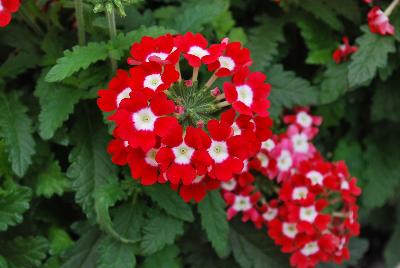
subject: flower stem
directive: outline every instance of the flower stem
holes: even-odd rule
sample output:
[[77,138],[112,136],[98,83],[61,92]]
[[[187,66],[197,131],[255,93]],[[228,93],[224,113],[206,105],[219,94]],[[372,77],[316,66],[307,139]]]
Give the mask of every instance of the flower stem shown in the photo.
[[179,73],[179,77],[178,82],[181,82],[182,80],[181,72],[180,69],[180,65],[179,61],[178,61],[175,66],[176,71]]
[[[117,34],[115,18],[115,12],[114,7],[111,7],[111,11],[110,12],[106,12],[108,24],[110,39],[114,39],[115,38]],[[111,54],[109,56],[110,58],[112,74],[113,72],[114,74],[117,68],[117,63],[115,59],[113,58]]]
[[194,84],[197,80],[199,71],[199,67],[194,67],[193,70],[192,81]]
[[207,89],[211,87],[212,85],[216,80],[218,78],[215,74],[214,72],[213,74],[206,83],[205,85],[205,89]]
[[222,101],[224,102],[217,103],[216,106],[216,107],[221,108],[225,107],[230,105],[231,104],[226,101]]
[[26,8],[26,4],[22,4],[21,6],[20,13],[22,17],[35,33],[39,35],[44,35],[44,33],[40,27],[32,17],[29,13],[27,9]]
[[215,99],[219,101],[220,100],[226,99],[225,98],[225,94],[223,93],[217,96],[216,97]]
[[399,4],[400,0],[393,0],[391,3],[384,12],[384,13],[388,18],[392,12],[397,5]]
[[85,44],[86,40],[85,33],[85,25],[83,9],[83,5],[82,0],[74,0],[75,9],[75,13],[77,24],[78,38],[78,42],[80,46],[86,45]]

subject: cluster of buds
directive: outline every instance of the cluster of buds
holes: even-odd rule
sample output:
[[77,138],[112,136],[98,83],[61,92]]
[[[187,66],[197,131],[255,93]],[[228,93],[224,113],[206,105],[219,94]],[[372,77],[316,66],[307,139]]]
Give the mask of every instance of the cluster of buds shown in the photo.
[[356,46],[352,46],[349,44],[349,40],[348,37],[345,36],[342,38],[343,44],[340,44],[336,50],[334,52],[332,56],[334,61],[338,64],[340,63],[348,60],[351,54],[355,53],[358,49],[358,47]]
[[262,195],[254,186],[254,177],[249,173],[237,174],[232,180],[221,184],[223,196],[228,206],[227,214],[228,220],[240,212],[243,221],[252,221],[257,228],[267,227],[269,235],[281,249],[284,253],[291,253],[291,266],[302,268],[313,267],[320,262],[332,261],[339,263],[349,258],[348,244],[350,237],[359,235],[358,210],[355,198],[362,192],[356,185],[356,179],[351,177],[344,162],[331,163],[324,160],[310,141],[319,132],[317,127],[322,121],[320,117],[310,115],[306,109],[299,109],[295,115],[284,116],[284,121],[288,126],[286,132],[278,136],[273,137],[262,144],[262,149],[249,163],[250,168],[262,173],[264,177],[277,182],[275,197],[267,202]]
[[12,18],[12,13],[14,13],[19,9],[20,5],[20,0],[0,0],[0,27],[4,27],[8,25],[10,22]]
[[[198,202],[205,196],[208,190],[218,188],[221,182],[229,181],[233,176],[242,173],[250,159],[260,151],[261,144],[270,138],[272,122],[267,111],[269,104],[267,99],[271,86],[265,82],[266,76],[259,72],[251,72],[248,68],[251,64],[250,51],[237,42],[230,42],[225,38],[221,43],[209,45],[206,39],[200,34],[188,33],[174,36],[168,34],[157,38],[143,37],[140,43],[133,44],[128,64],[133,65],[128,71],[119,70],[106,89],[99,91],[98,105],[102,111],[113,113],[107,118],[115,123],[116,127],[113,132],[114,138],[109,144],[108,149],[114,163],[120,165],[129,165],[132,177],[144,185],[150,185],[156,183],[169,183],[173,189],[177,190],[185,201],[194,200]],[[204,73],[210,72],[208,80],[201,85],[198,81],[199,73]],[[192,76],[190,80],[182,80],[181,68],[183,72],[192,69]],[[219,78],[224,78],[223,93],[214,85]],[[186,59],[180,63],[181,58]]]

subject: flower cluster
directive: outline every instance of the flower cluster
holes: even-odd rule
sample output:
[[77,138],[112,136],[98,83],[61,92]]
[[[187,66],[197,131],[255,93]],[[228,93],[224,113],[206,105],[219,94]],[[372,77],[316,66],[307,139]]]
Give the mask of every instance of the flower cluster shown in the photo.
[[[222,183],[222,194],[228,207],[227,214],[228,220],[240,212],[244,221],[252,221],[258,229],[265,225],[268,230],[268,234],[281,248],[283,252],[291,253],[291,266],[303,268],[313,267],[320,262],[332,261],[339,263],[349,258],[348,244],[350,237],[359,235],[359,226],[357,212],[356,197],[362,192],[356,185],[356,179],[351,177],[344,162],[331,163],[324,160],[313,145],[311,141],[318,132],[317,126],[321,124],[321,118],[309,114],[307,109],[300,109],[293,115],[285,116],[284,121],[288,126],[286,132],[278,136],[273,137],[262,144],[262,149],[250,161],[248,166],[240,175],[236,175],[232,180]],[[253,175],[248,172],[248,168],[256,170],[269,179],[277,182],[275,198],[267,202],[255,188]]]
[[[185,201],[194,200],[198,202],[205,196],[208,190],[218,188],[221,182],[229,181],[234,175],[242,173],[248,162],[261,148],[261,144],[270,138],[272,122],[267,111],[269,104],[267,99],[271,86],[265,82],[266,76],[259,72],[251,72],[248,68],[251,64],[250,51],[238,42],[230,42],[225,38],[221,43],[209,45],[203,35],[190,33],[173,36],[169,34],[157,38],[143,37],[140,43],[133,44],[127,62],[132,66],[128,71],[118,70],[116,75],[110,82],[108,88],[99,91],[98,106],[103,112],[112,112],[108,119],[115,123],[114,138],[107,147],[115,164],[129,166],[133,178],[139,180],[141,184],[169,183],[173,189],[177,190]],[[198,80],[200,71],[210,72],[209,79],[201,86]],[[182,81],[182,72],[192,69],[192,76],[190,80]],[[221,94],[218,87],[213,86],[220,77],[224,77]]]
[[20,5],[20,0],[0,0],[0,27],[4,27],[8,25],[10,22],[12,17],[12,13],[14,13],[19,9]]
[[343,44],[340,44],[338,48],[334,51],[333,56],[332,56],[334,61],[338,64],[349,59],[349,56],[358,50],[358,47],[356,46],[352,46],[349,44],[349,40],[346,36],[342,38]]

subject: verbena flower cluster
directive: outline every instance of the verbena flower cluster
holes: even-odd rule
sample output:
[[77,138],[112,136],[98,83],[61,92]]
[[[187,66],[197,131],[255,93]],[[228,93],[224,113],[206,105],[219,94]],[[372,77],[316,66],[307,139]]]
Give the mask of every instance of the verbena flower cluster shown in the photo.
[[10,22],[12,18],[12,13],[14,13],[19,9],[20,5],[20,0],[0,0],[0,27],[4,27],[8,25]]
[[[168,183],[187,202],[193,199],[197,202],[201,201],[209,190],[221,188],[221,193],[227,205],[228,221],[240,213],[243,221],[252,221],[257,228],[267,227],[269,236],[287,253],[291,253],[291,264],[296,267],[313,267],[321,261],[333,261],[340,263],[349,257],[348,245],[350,237],[358,235],[359,231],[356,200],[361,191],[356,185],[356,179],[351,177],[344,162],[332,163],[325,161],[312,143],[322,121],[321,117],[311,115],[307,108],[299,108],[295,114],[285,116],[283,121],[288,125],[286,131],[278,135],[271,135],[272,121],[268,115],[270,85],[266,83],[266,76],[259,72],[252,72],[248,69],[251,64],[250,51],[237,42],[230,42],[225,38],[221,43],[209,45],[201,34],[188,33],[174,36],[168,34],[157,38],[145,37],[138,43],[133,44],[128,62],[132,67],[127,71],[119,70],[107,88],[99,91],[98,106],[105,112],[112,112],[108,119],[115,123],[114,138],[107,147],[115,164],[129,166],[133,178],[145,185]],[[261,175],[262,181],[270,183],[275,191],[273,200],[266,201],[258,189],[255,177]],[[198,75],[203,64],[205,73],[209,72],[207,82],[202,85],[198,82]],[[181,67],[192,69],[192,77],[188,80],[182,80]],[[347,57],[351,48],[345,38],[345,47],[338,58]],[[222,90],[212,85],[224,78]]]
[[324,160],[311,141],[319,131],[317,127],[322,121],[320,117],[310,115],[307,109],[300,109],[293,115],[284,116],[284,122],[288,124],[286,132],[273,137],[262,144],[262,148],[249,163],[250,168],[255,169],[267,178],[278,182],[276,189],[276,198],[266,201],[262,196],[261,192],[254,187],[254,177],[247,171],[222,184],[222,194],[228,206],[228,220],[239,214],[244,222],[252,221],[258,229],[266,225],[268,234],[281,248],[283,252],[291,253],[290,261],[292,266],[301,268],[313,267],[320,262],[332,261],[339,263],[349,258],[348,244],[350,237],[359,236],[358,209],[356,198],[362,192],[356,185],[356,179],[351,177],[344,162],[331,163]]

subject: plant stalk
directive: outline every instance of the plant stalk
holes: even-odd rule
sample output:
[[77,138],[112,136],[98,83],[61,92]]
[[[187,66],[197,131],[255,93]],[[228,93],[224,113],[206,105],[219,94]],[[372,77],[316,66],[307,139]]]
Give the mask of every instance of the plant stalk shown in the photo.
[[384,12],[384,13],[388,18],[392,12],[395,8],[400,2],[400,0],[393,0],[391,3]]
[[[115,12],[114,7],[112,7],[110,12],[106,12],[106,13],[108,24],[110,39],[111,40],[115,38],[117,34],[115,16]],[[109,56],[111,64],[111,68],[112,74],[114,74],[117,68],[117,63],[115,59],[113,58],[111,54]]]
[[35,33],[39,35],[44,35],[44,33],[40,27],[34,19],[30,16],[28,11],[26,8],[26,4],[22,4],[21,6],[20,13],[22,17]]
[[77,23],[78,39],[78,44],[81,46],[85,45],[86,41],[85,30],[85,23],[83,9],[83,4],[82,0],[74,0],[75,10],[75,15]]

